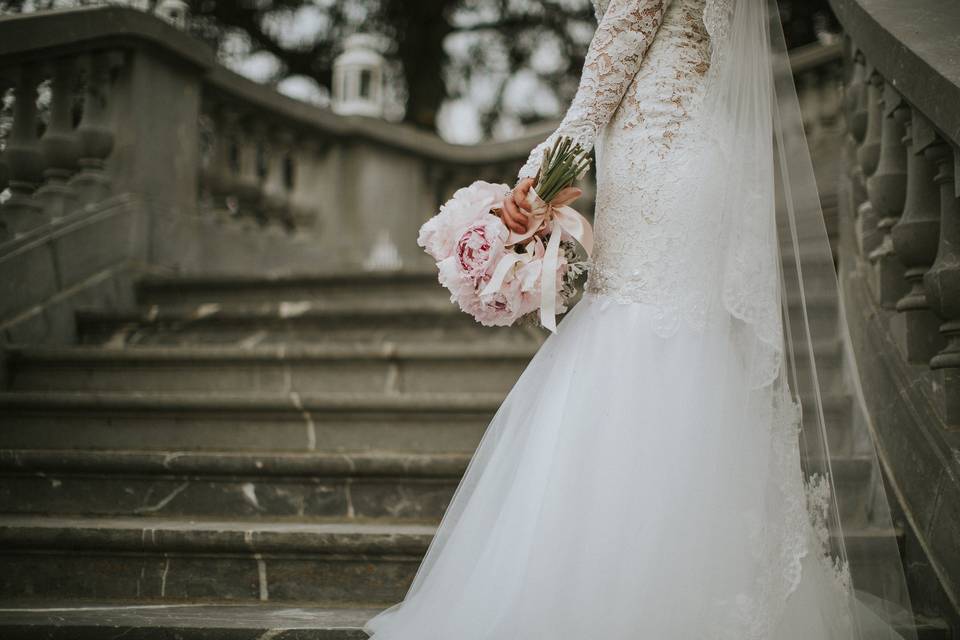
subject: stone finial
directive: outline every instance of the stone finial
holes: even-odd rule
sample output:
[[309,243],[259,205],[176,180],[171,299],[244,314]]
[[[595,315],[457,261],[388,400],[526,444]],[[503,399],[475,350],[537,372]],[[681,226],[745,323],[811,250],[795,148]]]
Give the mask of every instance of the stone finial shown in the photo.
[[359,115],[382,118],[385,110],[384,83],[385,60],[380,52],[379,38],[369,34],[354,34],[345,39],[343,52],[334,60],[333,69],[332,107],[336,113],[344,115]]
[[155,14],[178,28],[184,30],[186,29],[189,16],[189,5],[183,0],[161,0],[158,4],[155,10]]

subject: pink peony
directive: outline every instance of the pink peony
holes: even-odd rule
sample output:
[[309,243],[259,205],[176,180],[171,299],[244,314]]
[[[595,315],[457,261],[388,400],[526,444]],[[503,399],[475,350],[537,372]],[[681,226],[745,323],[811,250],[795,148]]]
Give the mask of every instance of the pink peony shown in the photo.
[[451,256],[455,250],[457,241],[468,226],[489,213],[491,209],[497,207],[510,190],[507,185],[477,181],[469,186],[456,191],[452,198],[441,207],[440,212],[429,220],[421,227],[418,238],[418,245],[439,262]]
[[[421,227],[417,243],[436,260],[439,282],[450,291],[452,301],[482,324],[488,326],[510,326],[522,317],[539,312],[542,297],[541,290],[546,238],[534,236],[521,245],[507,245],[510,233],[499,217],[490,213],[510,191],[508,186],[477,181],[468,187],[458,190],[450,200],[442,206],[440,212]],[[565,312],[564,279],[572,267],[567,261],[566,252],[561,250],[556,270],[557,312]],[[483,294],[495,273],[503,276],[491,293]]]
[[491,215],[474,223],[463,232],[456,244],[455,255],[459,269],[468,278],[477,283],[493,268],[505,252],[505,243],[509,233],[506,227],[498,217]]

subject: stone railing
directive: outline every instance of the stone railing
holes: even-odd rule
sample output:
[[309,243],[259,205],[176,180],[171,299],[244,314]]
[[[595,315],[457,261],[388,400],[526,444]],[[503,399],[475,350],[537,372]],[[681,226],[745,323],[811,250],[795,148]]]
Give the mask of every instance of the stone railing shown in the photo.
[[545,133],[508,142],[470,146],[448,144],[433,134],[373,119],[344,117],[289,99],[224,69],[207,46],[150,14],[122,7],[97,7],[0,18],[0,93],[8,106],[0,136],[0,335],[3,341],[40,342],[70,340],[75,306],[123,306],[130,303],[129,279],[142,271],[264,274],[307,273],[370,269],[428,270],[433,267],[415,243],[416,229],[455,188],[477,178],[510,182],[529,150]]
[[956,173],[960,157],[960,41],[955,33],[960,20],[960,4],[925,0],[907,3],[890,0],[830,0],[846,34],[844,110],[848,130],[841,183],[840,270],[852,340],[880,450],[888,475],[920,544],[929,560],[916,563],[935,576],[943,590],[937,596],[944,611],[960,612],[960,406],[960,178]]
[[[456,188],[478,178],[511,183],[528,152],[551,127],[517,140],[471,146],[452,145],[429,133],[376,119],[342,116],[286,97],[224,69],[206,45],[152,15],[117,6],[43,12],[0,19],[0,78],[5,96],[13,98],[12,126],[0,140],[0,192],[9,187],[0,204],[0,333],[16,325],[30,328],[13,332],[32,341],[64,338],[64,330],[75,298],[87,306],[124,303],[115,283],[145,270],[214,273],[305,273],[375,269],[430,270],[433,266],[415,243],[416,230]],[[811,140],[825,143],[816,163],[821,174],[832,175],[835,108],[829,101],[838,73],[839,48],[814,46],[791,57],[800,80]],[[589,184],[580,209],[592,214],[592,190]]]
[[[318,269],[375,267],[426,266],[411,233],[453,188],[472,179],[511,180],[530,147],[542,136],[470,147],[448,144],[429,133],[373,119],[344,117],[287,98],[224,69],[205,45],[147,13],[118,7],[48,12],[0,19],[0,83],[15,96],[12,124],[0,162],[0,187],[9,186],[10,196],[0,209],[6,236],[20,234],[117,193],[135,193],[153,215],[222,213],[207,217],[250,234],[300,237],[303,261],[286,252],[289,267]],[[189,251],[172,237],[170,224],[156,225],[180,256],[209,254],[208,250]],[[183,269],[229,267],[207,261],[193,265],[171,254],[172,264]],[[35,104],[39,87],[50,102],[42,119]],[[235,241],[240,254],[250,257],[250,242]],[[199,231],[187,225],[187,237]]]

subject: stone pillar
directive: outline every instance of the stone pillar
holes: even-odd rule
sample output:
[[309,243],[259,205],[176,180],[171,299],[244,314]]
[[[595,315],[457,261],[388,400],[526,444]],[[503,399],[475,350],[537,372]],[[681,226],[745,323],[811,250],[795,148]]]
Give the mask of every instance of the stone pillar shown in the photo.
[[70,185],[75,189],[80,203],[84,205],[94,204],[108,197],[111,191],[111,180],[105,170],[105,163],[113,148],[114,138],[110,113],[113,99],[112,90],[112,78],[114,70],[118,68],[123,58],[121,53],[98,52],[82,55],[80,65],[84,68],[87,82],[83,106],[83,115],[76,132],[79,143],[79,171],[71,180]]
[[877,229],[880,239],[879,244],[868,256],[874,267],[874,292],[877,300],[884,308],[893,309],[898,299],[905,293],[904,268],[896,255],[890,231],[901,216],[905,202],[907,174],[906,165],[906,150],[903,143],[904,125],[910,114],[907,104],[895,89],[888,82],[883,89],[882,108],[882,126],[880,155],[876,170],[867,180],[867,190],[872,208],[878,218]]
[[[882,115],[882,93],[883,79],[875,69],[869,73],[866,93],[867,123],[864,138],[857,151],[857,159],[864,182],[870,178],[876,170],[879,162],[881,146]],[[868,197],[859,207],[858,212],[857,235],[859,248],[861,255],[867,255],[879,245],[880,237],[877,230],[878,215]]]
[[77,191],[68,183],[77,168],[80,151],[80,145],[73,126],[73,109],[77,67],[75,58],[61,58],[51,62],[51,97],[49,123],[40,141],[40,146],[45,166],[43,173],[44,182],[35,195],[42,205],[47,219],[57,219],[65,216],[75,208],[78,202]]
[[960,426],[960,191],[956,179],[956,168],[960,161],[960,149],[947,143],[933,145],[929,152],[937,167],[937,172],[934,179],[939,188],[940,198],[940,235],[936,260],[924,276],[924,283],[932,309],[943,321],[939,329],[947,342],[946,346],[930,360],[930,366],[940,371],[942,376],[945,419],[948,425],[955,427]]
[[0,212],[9,232],[14,234],[23,232],[45,222],[42,208],[32,195],[42,176],[43,163],[38,142],[38,123],[36,102],[40,71],[33,65],[23,65],[5,75],[12,80],[15,87],[15,98],[13,122],[4,156],[8,169],[8,185],[12,196],[0,207]]
[[935,168],[925,152],[938,141],[933,125],[918,111],[912,108],[911,116],[906,123],[904,141],[908,149],[906,199],[902,217],[891,229],[891,236],[896,253],[905,268],[904,277],[910,289],[896,304],[897,315],[891,319],[891,329],[904,356],[909,363],[926,364],[945,344],[938,330],[940,322],[931,310],[922,278],[936,258],[939,236],[940,199],[939,188],[934,182]]
[[197,189],[199,166],[199,148],[198,144],[202,69],[191,64],[177,63],[153,49],[144,47],[127,51],[115,81],[114,100],[110,113],[114,135],[114,148],[106,163],[116,193],[134,193],[141,197],[149,212],[195,212],[197,208]]

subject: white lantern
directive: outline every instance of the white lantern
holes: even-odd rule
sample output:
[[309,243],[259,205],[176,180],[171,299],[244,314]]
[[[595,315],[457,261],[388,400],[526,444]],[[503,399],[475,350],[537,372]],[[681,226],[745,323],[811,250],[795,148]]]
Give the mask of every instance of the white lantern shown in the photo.
[[155,10],[156,15],[177,27],[185,30],[187,27],[187,22],[189,14],[189,5],[183,0],[161,0]]
[[379,50],[379,41],[377,37],[367,34],[354,34],[345,39],[343,52],[334,60],[333,67],[332,108],[336,113],[344,115],[359,115],[382,118],[384,114],[385,101],[384,94],[384,77],[385,61]]

